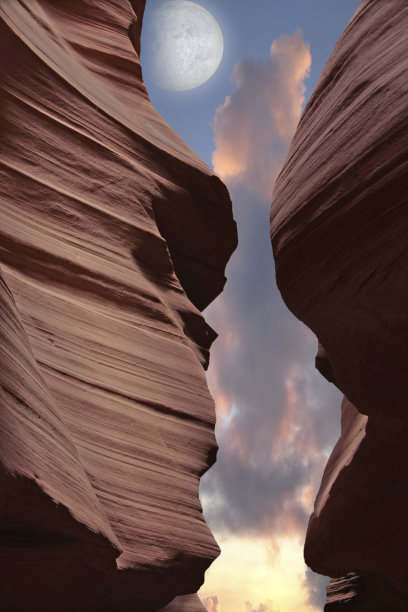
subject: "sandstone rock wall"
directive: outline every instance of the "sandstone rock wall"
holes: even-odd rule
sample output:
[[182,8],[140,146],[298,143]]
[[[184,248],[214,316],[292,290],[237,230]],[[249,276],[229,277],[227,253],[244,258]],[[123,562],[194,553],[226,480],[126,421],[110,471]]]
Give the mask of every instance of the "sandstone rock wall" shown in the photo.
[[305,549],[306,562],[317,572],[337,578],[330,587],[327,608],[339,610],[350,603],[344,593],[354,591],[352,609],[383,612],[408,608],[407,520],[408,510],[408,424],[406,404],[408,395],[408,316],[408,79],[408,4],[403,0],[363,0],[327,63],[300,122],[287,159],[276,185],[271,216],[271,231],[279,288],[288,307],[315,332],[321,344],[316,361],[317,368],[344,393],[341,437],[329,460],[309,525]]
[[144,2],[123,0],[5,0],[0,3],[0,270],[1,432],[0,437],[1,524],[2,583],[0,608],[9,611],[153,611],[178,595],[192,593],[201,585],[204,571],[219,550],[204,521],[198,495],[199,478],[215,460],[214,405],[207,388],[204,371],[214,334],[199,313],[223,289],[225,264],[237,243],[228,190],[154,111],[142,81],[138,55]]

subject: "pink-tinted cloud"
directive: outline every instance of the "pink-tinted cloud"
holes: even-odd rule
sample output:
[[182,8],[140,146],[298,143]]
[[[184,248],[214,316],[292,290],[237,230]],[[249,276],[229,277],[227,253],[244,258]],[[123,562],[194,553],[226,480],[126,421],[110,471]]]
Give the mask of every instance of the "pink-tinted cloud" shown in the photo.
[[[317,343],[312,334],[288,312],[277,289],[269,233],[269,208],[274,182],[283,163],[300,115],[304,94],[304,80],[310,68],[310,52],[299,31],[292,36],[282,36],[272,44],[270,56],[263,61],[243,60],[234,69],[235,91],[217,111],[214,123],[215,152],[213,158],[215,169],[226,181],[230,190],[239,234],[239,245],[227,269],[228,282],[222,295],[206,312],[207,321],[221,334],[213,348],[209,374],[209,384],[216,401],[219,418],[217,432],[220,448],[216,464],[203,479],[201,488],[207,520],[215,533],[266,538],[277,549],[280,536],[293,536],[303,540],[311,508],[328,454],[338,434],[339,393],[313,369]],[[320,587],[309,574],[305,583],[314,599],[318,597]],[[268,612],[260,606],[256,612]]]
[[224,292],[213,308],[207,310],[206,316],[210,324],[221,333],[213,348],[209,374],[209,384],[215,400],[219,417],[217,431],[220,447],[216,465],[203,480],[202,493],[212,501],[204,507],[206,516],[213,530],[265,537],[275,544],[281,535],[303,537],[329,448],[334,442],[338,429],[333,419],[338,401],[333,389],[314,368],[314,357],[317,344],[311,333],[291,315],[283,303],[275,284],[273,261],[268,232],[268,210],[241,186],[231,191],[240,233],[240,243],[227,271],[228,281]]
[[293,36],[285,35],[274,41],[270,48],[270,55],[266,60],[245,59],[235,66],[232,79],[236,89],[216,111],[214,123],[214,136],[216,148],[213,154],[213,163],[216,173],[231,185],[241,182],[253,189],[268,202],[271,198],[274,182],[281,166],[300,116],[305,90],[304,79],[308,76],[311,64],[311,56],[308,44],[304,42],[301,32],[297,31]]
[[202,602],[208,612],[220,612],[220,606],[219,601],[217,596],[210,596],[205,598]]

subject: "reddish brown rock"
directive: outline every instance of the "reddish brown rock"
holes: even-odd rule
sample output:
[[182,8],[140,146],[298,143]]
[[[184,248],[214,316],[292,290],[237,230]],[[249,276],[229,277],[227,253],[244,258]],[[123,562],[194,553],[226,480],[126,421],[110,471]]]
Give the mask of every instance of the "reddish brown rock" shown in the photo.
[[81,592],[86,610],[104,586],[107,575],[115,569],[115,559],[121,552],[120,546],[85,472],[69,430],[63,420],[59,409],[49,391],[30,348],[30,343],[18,314],[13,298],[4,280],[0,274],[0,460],[0,488],[1,498],[0,523],[0,564],[2,578],[0,592],[1,610],[32,610],[34,601],[37,610],[57,609],[70,612],[75,604],[74,592]]
[[402,591],[407,590],[408,580],[408,566],[404,561],[408,538],[406,523],[408,508],[407,479],[406,475],[408,426],[402,422],[398,427],[384,419],[377,419],[360,414],[354,406],[345,399],[342,408],[342,429],[341,436],[327,464],[308,529],[305,551],[306,562],[316,571],[331,576],[341,576],[347,573],[346,569],[361,574],[373,574],[389,582]]
[[144,2],[121,0],[25,0],[0,3],[0,118],[2,137],[0,144],[0,263],[4,279],[1,289],[1,415],[4,422],[0,439],[1,491],[3,501],[0,516],[3,547],[2,583],[11,586],[0,590],[0,608],[9,611],[71,611],[156,610],[178,595],[194,592],[203,581],[203,573],[219,550],[204,520],[198,496],[199,478],[215,459],[214,406],[207,387],[204,371],[214,334],[198,312],[223,289],[225,265],[237,241],[227,189],[152,108],[143,83],[138,54]]
[[336,47],[321,76],[315,91],[302,117],[285,165],[276,185],[272,210],[271,229],[279,287],[289,308],[313,329],[329,355],[338,385],[358,408],[366,414],[382,413],[404,414],[408,383],[406,372],[408,345],[401,330],[406,330],[406,305],[408,297],[406,236],[408,227],[407,186],[407,167],[408,101],[406,35],[408,19],[408,4],[403,0],[365,0],[361,5]]
[[327,588],[327,602],[324,608],[325,612],[385,612],[389,611],[396,612],[406,612],[408,608],[408,599],[404,594],[400,593],[391,585],[387,581],[376,576],[359,576],[355,574],[348,574],[347,576],[331,580]]
[[[404,601],[408,593],[408,567],[406,562],[408,499],[408,423],[406,408],[408,393],[407,361],[408,236],[408,89],[406,77],[408,66],[408,4],[403,0],[364,0],[339,41],[321,76],[297,129],[287,160],[276,185],[271,216],[271,233],[276,263],[277,281],[283,297],[289,308],[315,332],[320,342],[316,365],[323,375],[338,386],[348,399],[343,404],[342,433],[327,466],[309,525],[305,549],[306,562],[316,571],[337,578],[353,573],[358,575],[368,593],[375,583],[386,584]],[[369,596],[363,595],[352,609],[365,610],[362,602]],[[374,610],[395,609],[383,603]]]

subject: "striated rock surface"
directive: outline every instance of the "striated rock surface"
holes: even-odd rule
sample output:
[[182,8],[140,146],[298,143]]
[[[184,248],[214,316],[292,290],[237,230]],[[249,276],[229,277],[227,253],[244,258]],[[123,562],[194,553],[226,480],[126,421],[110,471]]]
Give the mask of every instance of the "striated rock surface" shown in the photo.
[[[348,606],[348,589],[353,585],[353,601],[364,610],[408,610],[408,577],[405,559],[407,540],[404,528],[408,508],[406,475],[408,426],[401,423],[399,427],[386,421],[363,415],[345,398],[342,405],[342,432],[326,467],[309,526],[306,540],[305,557],[308,564],[321,573],[332,576],[343,576],[346,568],[363,575],[341,581],[342,587],[338,593],[338,581],[335,581],[336,589],[329,591],[328,604],[337,605],[345,599]],[[395,607],[389,607],[392,592]]]
[[0,596],[2,610],[32,609],[34,601],[37,610],[48,610],[51,600],[55,610],[73,610],[70,592],[83,591],[83,603],[85,610],[99,591],[107,574],[115,570],[115,559],[120,553],[120,545],[90,483],[69,431],[33,357],[28,338],[7,285],[0,274],[0,362],[1,442],[0,487],[1,493],[0,550],[2,578]]
[[324,608],[325,612],[384,612],[387,610],[394,612],[406,612],[408,608],[408,598],[403,593],[399,592],[390,583],[376,575],[372,576],[367,575],[361,576],[351,573],[344,577],[331,580],[327,588],[327,602]]
[[[340,579],[354,573],[358,579],[352,610],[407,610],[408,579],[406,518],[408,514],[408,421],[406,407],[408,392],[407,362],[408,246],[408,86],[406,77],[408,66],[408,4],[403,0],[363,0],[332,54],[303,115],[275,189],[271,215],[271,231],[279,288],[288,307],[316,333],[320,344],[315,366],[344,393],[341,437],[327,465],[308,530],[305,549],[306,562],[316,571]],[[347,603],[346,586],[334,600],[335,581],[330,588],[327,610],[342,609]],[[374,604],[375,585],[387,595]]]
[[152,108],[142,81],[139,56],[144,1],[112,0],[7,0],[0,2],[0,263],[1,271],[0,298],[1,420],[0,447],[2,587],[0,591],[0,609],[9,611],[156,611],[177,595],[193,593],[202,583],[203,573],[219,550],[203,518],[198,495],[199,478],[215,460],[214,411],[204,372],[214,334],[198,312],[219,294],[225,282],[224,268],[237,240],[227,189]]

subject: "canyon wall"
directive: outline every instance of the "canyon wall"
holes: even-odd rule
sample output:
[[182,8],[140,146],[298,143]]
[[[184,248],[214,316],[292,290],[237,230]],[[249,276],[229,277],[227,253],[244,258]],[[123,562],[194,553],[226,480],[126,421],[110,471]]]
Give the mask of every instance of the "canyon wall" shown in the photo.
[[373,612],[408,610],[407,518],[408,512],[408,420],[407,415],[408,379],[407,374],[408,352],[408,205],[408,4],[403,0],[363,0],[327,63],[300,122],[283,169],[276,184],[271,214],[271,234],[276,263],[277,281],[284,300],[293,313],[314,331],[320,342],[316,364],[321,373],[344,393],[341,436],[327,464],[308,529],[305,548],[305,561],[315,571],[333,578],[328,588],[327,610],[369,610]]
[[[1,569],[0,609],[10,612],[127,612],[151,612],[163,607],[177,595],[193,594],[202,583],[204,571],[220,551],[204,521],[198,494],[199,478],[215,460],[214,405],[208,390],[204,371],[215,334],[207,325],[199,312],[223,290],[225,265],[236,245],[236,230],[227,189],[152,108],[142,80],[139,56],[144,1],[110,0],[0,0],[0,162],[0,374],[1,392],[0,475],[2,504],[0,509]],[[198,598],[192,595],[179,600],[187,611],[199,610]]]

